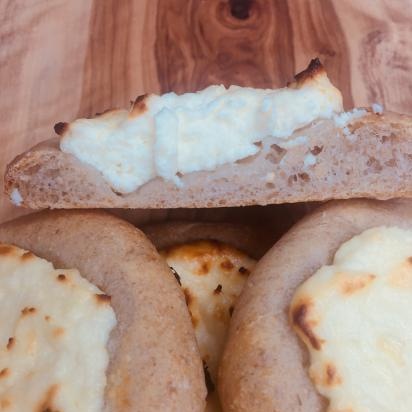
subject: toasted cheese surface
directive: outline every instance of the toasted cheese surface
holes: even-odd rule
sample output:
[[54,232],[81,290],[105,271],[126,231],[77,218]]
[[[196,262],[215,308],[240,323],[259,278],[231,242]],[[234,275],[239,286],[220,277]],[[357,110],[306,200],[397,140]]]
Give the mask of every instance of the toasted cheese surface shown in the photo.
[[290,309],[290,320],[296,332],[306,345],[310,354],[309,374],[318,392],[329,400],[328,412],[410,412],[412,408],[412,393],[410,389],[412,376],[412,231],[393,227],[378,227],[366,231],[343,244],[336,253],[332,265],[324,266],[298,288],[293,298]]
[[106,380],[105,373],[109,359],[106,347],[110,332],[115,325],[116,319],[108,296],[80,275],[77,270],[65,270],[55,269],[52,264],[29,252],[13,246],[0,243],[0,410],[10,412],[76,412],[80,411],[99,412],[103,411]]
[[250,272],[257,262],[244,253],[222,243],[211,241],[198,241],[192,243],[176,246],[162,252],[167,262],[177,274],[184,292],[193,323],[200,352],[213,384],[216,383],[217,370],[232,312],[236,301]]
[[115,110],[91,119],[79,119],[65,126],[60,145],[61,150],[96,168],[116,192],[129,194],[145,183],[158,176],[179,184],[181,174],[204,170],[212,170],[221,165],[256,154],[260,149],[256,143],[268,136],[286,138],[296,130],[318,119],[332,118],[335,113],[342,111],[342,95],[330,82],[324,69],[319,69],[316,75],[282,89],[255,89],[246,87],[214,85],[195,93],[154,95],[140,96],[129,110]]

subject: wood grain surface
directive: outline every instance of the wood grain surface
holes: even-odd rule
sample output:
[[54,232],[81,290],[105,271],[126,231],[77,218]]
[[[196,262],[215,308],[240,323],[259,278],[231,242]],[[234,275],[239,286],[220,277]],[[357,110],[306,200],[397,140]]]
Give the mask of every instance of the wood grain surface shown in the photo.
[[[342,90],[346,108],[380,102],[388,109],[412,114],[412,0],[115,0],[0,0],[0,116],[1,122],[0,169],[2,174],[7,163],[17,154],[53,134],[53,126],[56,122],[94,114],[110,107],[127,107],[130,101],[143,92],[193,91],[213,83],[234,84],[262,87],[279,87],[291,80],[294,73],[303,69],[311,58],[319,55],[333,82]],[[1,196],[0,201],[0,221],[22,213]]]

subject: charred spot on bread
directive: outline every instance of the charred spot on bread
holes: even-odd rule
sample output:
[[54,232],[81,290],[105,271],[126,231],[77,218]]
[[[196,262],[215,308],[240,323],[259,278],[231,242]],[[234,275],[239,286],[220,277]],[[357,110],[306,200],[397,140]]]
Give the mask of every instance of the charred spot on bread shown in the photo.
[[305,336],[311,345],[315,350],[321,350],[322,345],[324,341],[316,336],[312,328],[313,322],[308,321],[308,314],[310,309],[311,303],[309,302],[302,302],[292,308],[291,315],[292,324]]
[[133,103],[131,110],[131,115],[134,116],[132,117],[141,115],[148,110],[146,103],[147,97],[148,99],[148,94],[144,94],[138,96]]
[[13,337],[9,337],[8,341],[6,346],[7,350],[11,350],[14,347],[15,343],[15,338]]
[[232,317],[234,309],[234,306],[230,306],[229,309],[229,316]]
[[193,301],[193,297],[192,297],[188,288],[183,288],[184,298],[185,296],[186,305],[189,307]]
[[220,284],[218,284],[216,288],[215,288],[213,293],[216,295],[220,294],[222,291],[222,285]]
[[23,316],[25,316],[31,314],[35,314],[37,310],[35,309],[37,308],[31,307],[26,307],[21,310],[22,317]]
[[322,64],[318,58],[314,58],[316,59],[312,59],[307,68],[294,76],[295,81],[289,84],[288,83],[288,87],[293,88],[297,88],[301,87],[304,83],[309,82],[320,74],[324,74],[325,70]]
[[250,270],[242,266],[238,269],[238,271],[239,273],[245,276],[248,276],[250,274]]
[[67,278],[65,274],[60,274],[57,276],[57,280],[60,282],[64,282],[68,279]]
[[124,194],[120,192],[115,190],[116,189],[110,188],[113,193],[117,196],[122,197]]
[[96,299],[98,303],[110,303],[111,301],[111,296],[106,294],[95,294]]
[[59,122],[54,125],[54,130],[56,134],[60,136],[64,135],[67,130],[68,130],[69,124],[66,122]]
[[211,393],[215,391],[215,386],[213,381],[210,375],[210,373],[208,369],[208,367],[205,361],[203,361],[203,365],[205,380],[207,391],[209,393]]
[[170,266],[170,268],[179,285],[182,286],[181,279],[179,275],[174,268]]

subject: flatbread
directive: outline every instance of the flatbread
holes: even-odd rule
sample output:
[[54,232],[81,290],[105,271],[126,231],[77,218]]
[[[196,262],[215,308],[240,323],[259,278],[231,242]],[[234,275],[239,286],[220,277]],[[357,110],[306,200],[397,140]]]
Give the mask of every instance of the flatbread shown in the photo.
[[302,346],[288,322],[288,310],[293,295],[297,287],[323,265],[330,264],[336,251],[342,243],[367,229],[375,226],[394,225],[403,228],[412,228],[412,201],[404,199],[384,202],[369,200],[354,200],[331,202],[319,208],[294,226],[288,233],[283,236],[259,262],[250,276],[238,301],[231,322],[228,341],[220,366],[219,379],[219,395],[226,412],[257,412],[266,411],[289,412],[324,412],[326,407],[325,400],[320,397],[309,379],[307,371],[307,350]]
[[111,304],[115,311],[118,323],[109,340],[110,363],[107,373],[108,381],[106,396],[107,411],[113,412],[204,411],[206,392],[202,365],[190,319],[182,291],[163,260],[141,231],[120,219],[101,211],[47,211],[23,217],[0,226],[0,241],[16,245],[52,262],[58,268],[77,268],[80,273],[111,297]]

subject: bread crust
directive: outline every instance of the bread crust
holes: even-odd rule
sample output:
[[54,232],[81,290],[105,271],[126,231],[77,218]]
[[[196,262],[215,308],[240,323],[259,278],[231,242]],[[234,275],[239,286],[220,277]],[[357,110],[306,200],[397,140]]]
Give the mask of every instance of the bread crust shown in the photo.
[[412,159],[412,119],[407,116],[387,112],[382,115],[371,113],[355,121],[345,129],[338,127],[333,120],[320,120],[309,126],[297,131],[288,139],[266,137],[261,143],[261,150],[254,156],[220,166],[216,170],[187,173],[181,179],[181,188],[160,178],[153,179],[135,191],[126,195],[116,194],[97,170],[77,160],[74,156],[60,151],[58,138],[47,141],[19,156],[8,165],[5,177],[5,192],[12,197],[17,194],[22,206],[33,208],[169,208],[186,207],[190,208],[276,204],[360,197],[383,199],[398,197],[412,197],[411,171]]
[[403,199],[384,202],[369,200],[353,200],[331,202],[319,208],[298,223],[274,245],[272,249],[260,260],[249,278],[239,299],[233,315],[226,348],[220,365],[219,376],[219,393],[225,412],[256,412],[267,411],[288,412],[325,412],[327,403],[317,393],[307,374],[308,354],[296,336],[288,322],[288,309],[293,295],[297,287],[323,265],[330,264],[336,251],[342,243],[365,230],[374,226],[395,225],[404,228],[412,228],[412,200]]
[[141,231],[120,219],[101,211],[46,211],[26,216],[0,225],[0,240],[29,250],[60,268],[77,268],[80,273],[110,296],[118,322],[110,337],[108,346],[110,361],[107,373],[108,381],[105,396],[106,410],[112,412],[204,411],[206,391],[201,360],[196,344],[194,333],[183,295],[177,282],[170,274],[167,265]]
[[202,240],[212,240],[221,242],[229,245],[245,253],[249,256],[255,259],[260,259],[264,254],[273,244],[276,238],[274,234],[262,227],[243,224],[230,223],[169,221],[160,223],[152,224],[143,227],[142,230],[159,251],[181,244]]

